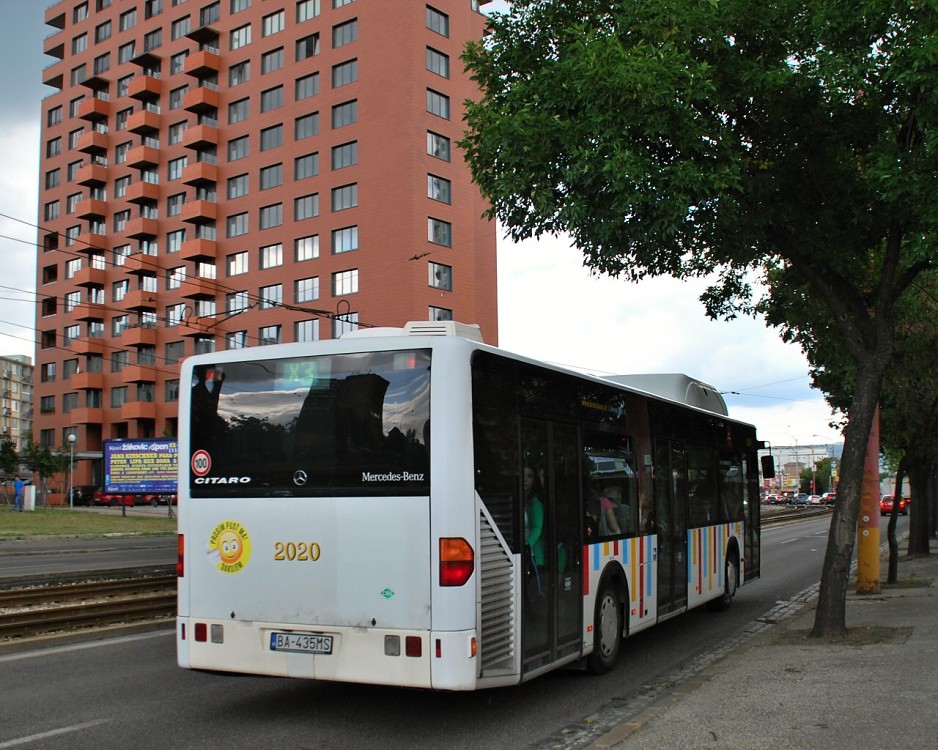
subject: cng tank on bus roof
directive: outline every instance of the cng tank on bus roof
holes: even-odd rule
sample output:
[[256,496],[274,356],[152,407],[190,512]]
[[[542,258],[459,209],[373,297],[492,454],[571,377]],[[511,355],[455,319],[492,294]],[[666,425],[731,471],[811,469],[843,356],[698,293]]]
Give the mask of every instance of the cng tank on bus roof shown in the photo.
[[608,380],[625,385],[672,400],[728,417],[727,405],[721,394],[711,385],[702,382],[684,374],[677,373],[653,374],[632,374],[608,376]]
[[477,324],[468,324],[455,321],[408,321],[403,328],[389,327],[362,328],[344,333],[340,338],[407,336],[457,336],[480,343],[484,343],[480,328]]

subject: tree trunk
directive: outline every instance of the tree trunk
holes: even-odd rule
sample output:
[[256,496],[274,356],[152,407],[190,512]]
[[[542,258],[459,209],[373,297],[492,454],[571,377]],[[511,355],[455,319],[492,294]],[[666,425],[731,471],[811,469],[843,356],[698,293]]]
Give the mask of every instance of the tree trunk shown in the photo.
[[899,512],[899,499],[903,496],[902,489],[904,478],[907,471],[908,460],[906,456],[902,456],[898,465],[893,498],[893,504],[887,528],[887,534],[889,553],[887,579],[886,583],[895,584],[898,578],[898,560],[899,550],[896,535],[896,529]]
[[910,509],[909,555],[930,555],[929,544],[930,531],[929,514],[933,509],[929,489],[929,484],[934,488],[933,473],[929,466],[919,461],[914,461],[909,469],[910,487],[910,495],[913,500]]
[[841,478],[830,528],[821,579],[812,637],[842,636],[846,634],[846,595],[856,538],[865,460],[869,438],[886,364],[889,360],[889,347],[884,345],[884,340],[890,337],[880,335],[880,347],[859,359],[854,392],[848,414],[849,419],[844,432],[844,450],[841,461]]

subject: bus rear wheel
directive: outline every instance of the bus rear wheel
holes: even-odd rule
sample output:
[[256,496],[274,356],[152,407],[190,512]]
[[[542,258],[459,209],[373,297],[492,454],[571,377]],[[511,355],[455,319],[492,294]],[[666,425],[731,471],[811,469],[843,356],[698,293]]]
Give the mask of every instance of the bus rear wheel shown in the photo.
[[739,576],[739,565],[737,559],[733,553],[727,557],[725,565],[725,573],[724,577],[725,583],[724,590],[721,596],[713,600],[709,604],[709,608],[715,611],[726,611],[730,606],[738,588]]
[[594,637],[594,644],[593,651],[588,658],[588,669],[593,674],[603,674],[609,672],[616,663],[621,645],[622,625],[623,618],[621,604],[612,587],[607,585],[602,588],[600,595],[597,599],[593,633]]

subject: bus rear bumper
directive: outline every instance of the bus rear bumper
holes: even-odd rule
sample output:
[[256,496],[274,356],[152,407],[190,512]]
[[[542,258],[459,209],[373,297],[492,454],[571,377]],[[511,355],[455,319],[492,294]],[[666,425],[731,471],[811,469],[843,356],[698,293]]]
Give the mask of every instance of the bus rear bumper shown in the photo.
[[[475,654],[474,631],[436,633],[427,631],[333,626],[314,627],[187,617],[177,617],[177,662],[180,667],[199,670],[288,677],[445,690],[467,690],[476,688],[477,661]],[[331,653],[317,653],[277,650],[272,646],[272,635],[278,633],[297,633],[315,636],[331,636]]]

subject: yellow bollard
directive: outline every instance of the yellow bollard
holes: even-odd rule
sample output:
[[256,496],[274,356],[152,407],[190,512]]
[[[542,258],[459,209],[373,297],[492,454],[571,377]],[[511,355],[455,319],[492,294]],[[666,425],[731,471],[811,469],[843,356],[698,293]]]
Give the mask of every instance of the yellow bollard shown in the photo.
[[865,461],[858,522],[857,555],[858,564],[856,593],[861,594],[874,594],[880,592],[880,529],[879,488],[880,484],[879,471],[879,410],[877,406],[871,428]]

